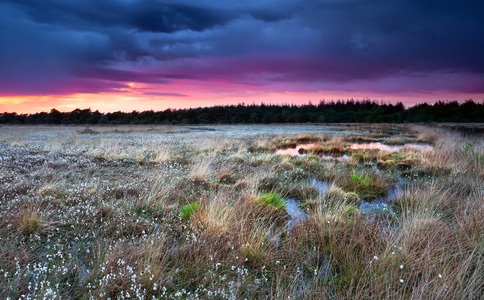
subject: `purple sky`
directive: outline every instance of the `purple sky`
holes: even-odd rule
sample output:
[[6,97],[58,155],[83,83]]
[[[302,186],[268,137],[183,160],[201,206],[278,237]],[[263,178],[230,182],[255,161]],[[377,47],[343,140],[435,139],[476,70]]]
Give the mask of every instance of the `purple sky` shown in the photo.
[[281,0],[213,1],[75,0],[2,0],[0,4],[0,111],[36,111],[55,106],[67,109],[90,107],[105,110],[157,109],[257,101],[295,103],[340,97],[378,97],[387,101],[399,100],[409,104],[421,101],[473,98],[478,101],[484,99],[484,1],[412,0]]

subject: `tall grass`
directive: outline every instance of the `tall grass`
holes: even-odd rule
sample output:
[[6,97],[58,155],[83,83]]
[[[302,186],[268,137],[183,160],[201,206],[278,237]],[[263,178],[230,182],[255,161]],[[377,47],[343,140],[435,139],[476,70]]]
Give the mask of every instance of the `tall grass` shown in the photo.
[[[359,299],[478,299],[484,297],[484,206],[483,165],[475,163],[474,152],[482,148],[482,140],[460,136],[442,129],[416,126],[396,134],[389,126],[361,125],[362,134],[354,132],[353,141],[389,140],[395,143],[410,140],[431,141],[434,147],[432,152],[421,152],[411,149],[392,154],[381,152],[359,152],[349,161],[323,161],[320,156],[282,157],[274,153],[279,146],[315,141],[322,152],[345,150],[350,138],[306,133],[302,130],[293,135],[272,136],[276,127],[268,127],[266,134],[252,134],[247,126],[235,133],[216,131],[193,135],[185,128],[170,127],[169,131],[148,127],[96,128],[97,135],[78,134],[75,128],[14,128],[14,133],[1,132],[0,166],[0,298],[139,299]],[[395,213],[393,218],[378,218],[360,208],[362,199],[370,203],[396,186],[400,175],[399,193],[387,204]],[[305,219],[294,224],[286,210],[286,194],[299,200]],[[331,188],[325,193],[319,193],[312,180],[325,180]],[[397,164],[407,162],[407,169],[399,170]],[[15,140],[23,142],[12,147]]]

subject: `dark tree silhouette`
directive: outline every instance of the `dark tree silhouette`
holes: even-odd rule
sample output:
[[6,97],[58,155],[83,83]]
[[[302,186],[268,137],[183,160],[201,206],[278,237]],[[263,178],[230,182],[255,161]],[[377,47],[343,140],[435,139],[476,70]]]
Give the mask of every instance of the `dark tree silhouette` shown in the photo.
[[401,102],[394,104],[387,104],[369,100],[358,101],[351,99],[347,101],[340,100],[327,102],[323,100],[317,105],[310,104],[301,106],[293,105],[271,105],[261,104],[220,106],[174,110],[170,109],[156,112],[152,110],[144,111],[101,113],[97,110],[93,112],[89,109],[76,109],[70,112],[61,112],[54,108],[49,113],[45,112],[30,114],[0,113],[0,123],[7,124],[199,124],[276,123],[380,123],[429,122],[484,122],[484,101],[480,103],[470,100],[460,103],[456,101],[445,102],[439,101],[433,104],[422,103],[406,109]]

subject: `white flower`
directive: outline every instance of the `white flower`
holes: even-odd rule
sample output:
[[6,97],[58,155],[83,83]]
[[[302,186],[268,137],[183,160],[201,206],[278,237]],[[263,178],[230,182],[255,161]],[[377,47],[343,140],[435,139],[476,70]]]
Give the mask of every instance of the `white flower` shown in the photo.
[[378,260],[378,257],[376,256],[372,257],[376,260]]
[[404,283],[404,280],[402,279],[400,279],[400,283]]
[[403,269],[405,267],[402,265],[400,265],[400,269]]
[[442,275],[440,274],[437,275],[439,276],[437,277],[442,278]]

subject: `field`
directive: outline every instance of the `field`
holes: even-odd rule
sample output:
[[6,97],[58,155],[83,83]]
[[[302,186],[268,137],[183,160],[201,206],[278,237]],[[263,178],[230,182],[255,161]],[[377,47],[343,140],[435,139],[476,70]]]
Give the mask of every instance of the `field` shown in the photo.
[[335,126],[302,125],[178,126],[4,126],[0,127],[0,299],[7,299],[245,299],[358,299],[377,298],[408,299],[476,299],[484,297],[484,139],[482,135],[453,130],[449,127],[405,125],[342,124]]

